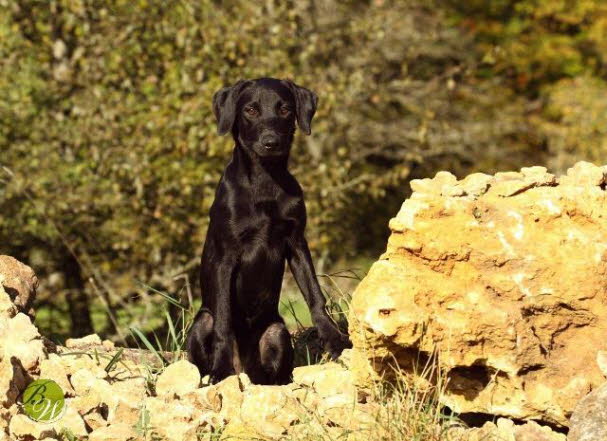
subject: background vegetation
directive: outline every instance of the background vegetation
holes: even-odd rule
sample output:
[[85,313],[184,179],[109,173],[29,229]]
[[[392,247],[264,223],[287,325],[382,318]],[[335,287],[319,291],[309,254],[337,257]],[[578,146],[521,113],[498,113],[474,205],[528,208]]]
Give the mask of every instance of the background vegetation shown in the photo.
[[[607,4],[601,0],[471,0],[304,0],[300,1],[124,0],[0,0],[0,250],[32,265],[42,280],[37,321],[45,334],[58,338],[95,332],[116,339],[126,323],[148,331],[165,327],[164,303],[149,287],[165,290],[180,298],[197,297],[196,272],[215,187],[233,145],[230,139],[217,137],[210,102],[216,89],[246,77],[288,77],[318,92],[320,104],[311,137],[298,136],[290,165],[305,189],[310,220],[307,234],[320,274],[335,268],[364,268],[384,249],[388,221],[408,194],[408,180],[446,169],[460,176],[475,171],[490,172],[541,163],[560,173],[578,159],[607,163]],[[344,279],[343,291],[350,289],[352,279]]]

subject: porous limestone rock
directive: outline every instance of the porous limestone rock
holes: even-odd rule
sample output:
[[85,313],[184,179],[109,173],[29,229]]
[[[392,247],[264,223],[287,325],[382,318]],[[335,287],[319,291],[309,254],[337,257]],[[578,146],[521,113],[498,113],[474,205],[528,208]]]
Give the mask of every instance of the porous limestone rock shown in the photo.
[[142,439],[135,430],[135,428],[127,424],[121,423],[117,423],[113,425],[101,427],[94,430],[88,435],[88,441],[129,441],[138,439]]
[[169,441],[196,441],[196,435],[199,429],[205,425],[205,414],[190,403],[172,399],[173,397],[169,395],[161,397],[147,397],[143,402],[142,410],[149,419],[148,423],[152,432],[158,435],[161,439]]
[[9,432],[12,439],[19,440],[23,440],[40,439],[48,437],[55,437],[57,433],[54,426],[52,424],[40,423],[34,421],[24,414],[18,414],[11,418],[9,426]]
[[519,172],[498,173],[494,176],[475,174],[458,181],[453,175],[442,171],[433,179],[411,181],[413,193],[389,224],[391,232],[386,251],[354,292],[350,313],[350,332],[354,345],[352,360],[358,383],[388,371],[392,361],[410,372],[434,357],[448,383],[442,402],[458,413],[483,413],[520,419],[541,420],[565,427],[576,403],[604,380],[596,360],[598,351],[606,350],[605,325],[607,317],[607,168],[580,162],[558,179],[541,167],[524,168]]
[[61,388],[66,396],[74,396],[75,392],[68,378],[68,371],[65,365],[61,363],[61,358],[56,354],[49,354],[49,358],[41,361],[39,374],[40,378],[52,380],[56,382]]
[[332,396],[343,394],[350,396],[348,397],[356,396],[357,392],[351,371],[349,371],[340,364],[333,362],[329,362],[322,365],[315,365],[303,366],[295,368],[293,372],[293,379],[294,383],[316,389],[322,397]]
[[496,422],[488,422],[479,428],[458,428],[449,431],[447,438],[450,441],[568,441],[565,434],[557,432],[546,426],[542,426],[533,421],[526,422],[525,424],[517,425],[511,420],[503,418],[499,418]]
[[[0,256],[0,408],[7,409],[13,405],[19,395],[24,389],[32,376],[38,372],[41,361],[46,358],[46,349],[42,339],[27,313],[32,313],[31,306],[35,296],[38,281],[31,268],[8,256]],[[4,418],[0,418],[0,432],[7,427]]]
[[31,315],[33,314],[32,305],[36,295],[36,291],[39,282],[33,270],[28,266],[9,256],[4,255],[0,255],[0,284],[2,291],[9,296],[10,302],[6,303],[0,294],[0,314],[4,313],[5,306],[12,304],[15,309],[16,309],[12,315],[17,312],[22,312]]
[[[9,406],[14,403],[18,395],[25,387],[30,377],[38,371],[41,361],[46,358],[46,351],[41,337],[37,329],[32,323],[30,317],[19,311],[15,316],[10,318],[0,315],[0,405]],[[0,297],[4,293],[0,292]]]
[[170,364],[158,378],[156,384],[156,391],[158,395],[173,394],[179,397],[195,390],[200,386],[201,377],[198,368],[187,360],[180,360]]
[[73,350],[78,349],[85,349],[91,346],[95,346],[102,345],[101,338],[96,334],[92,334],[78,338],[69,338],[66,340],[65,347]]
[[58,420],[51,423],[45,422],[37,422],[22,414],[17,414],[11,418],[9,426],[9,432],[12,439],[23,440],[40,439],[48,437],[54,437],[64,431],[68,431],[75,436],[80,437],[86,436],[87,432],[84,423],[82,419],[75,409],[69,406],[69,402],[66,402],[65,412]]
[[299,415],[303,413],[303,409],[299,407],[295,398],[289,393],[289,389],[282,386],[271,386],[251,385],[244,392],[242,405],[239,411],[238,419],[251,428],[251,434],[258,434],[271,439],[278,439],[281,435],[286,434],[290,426],[295,422],[299,420]]
[[233,415],[237,415],[244,399],[244,390],[252,384],[249,378],[246,374],[242,373],[238,375],[233,375],[212,386],[207,388],[207,400],[211,403],[218,409],[221,416],[226,419]]

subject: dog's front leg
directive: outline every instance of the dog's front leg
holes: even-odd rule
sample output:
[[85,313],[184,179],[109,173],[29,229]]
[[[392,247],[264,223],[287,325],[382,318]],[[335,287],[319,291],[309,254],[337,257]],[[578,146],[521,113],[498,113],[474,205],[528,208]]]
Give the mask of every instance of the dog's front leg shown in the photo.
[[317,327],[320,337],[323,341],[332,358],[336,359],[344,349],[352,346],[347,336],[341,333],[338,329],[335,323],[329,316],[325,308],[326,301],[317,280],[311,256],[307,242],[302,231],[292,236],[288,243],[288,252],[287,257],[290,268],[309,308],[314,325]]
[[213,273],[207,280],[208,286],[203,288],[216,298],[212,310],[214,319],[213,328],[214,344],[213,349],[211,373],[211,381],[215,383],[235,373],[233,362],[233,337],[232,318],[230,302],[230,282],[234,266],[232,262],[226,259],[224,259],[215,266]]

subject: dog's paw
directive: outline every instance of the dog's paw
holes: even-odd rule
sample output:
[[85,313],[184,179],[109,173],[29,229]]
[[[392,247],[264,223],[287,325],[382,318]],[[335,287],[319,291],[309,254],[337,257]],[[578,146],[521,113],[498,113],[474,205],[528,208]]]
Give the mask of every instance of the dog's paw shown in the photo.
[[215,369],[211,371],[210,376],[210,383],[213,384],[219,383],[219,382],[232,375],[235,375],[236,373],[233,368],[228,368],[224,369]]
[[325,349],[330,355],[332,360],[336,360],[340,356],[344,349],[352,348],[352,344],[347,335],[343,334],[334,326],[328,326],[320,331],[320,336],[324,344]]
[[215,384],[232,375],[236,374],[233,366],[228,357],[223,357],[216,361],[213,366],[210,373],[210,379],[211,383]]
[[328,350],[332,360],[337,360],[344,350],[347,349],[352,348],[352,343],[348,337],[340,334],[339,338],[333,341],[328,343]]

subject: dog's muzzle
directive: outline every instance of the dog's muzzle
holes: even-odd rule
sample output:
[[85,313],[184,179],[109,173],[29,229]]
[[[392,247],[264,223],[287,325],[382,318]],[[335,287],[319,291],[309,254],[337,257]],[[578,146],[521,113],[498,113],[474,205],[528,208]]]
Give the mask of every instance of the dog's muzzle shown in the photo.
[[262,136],[260,140],[260,144],[264,147],[264,149],[271,151],[277,150],[280,148],[281,144],[281,140],[279,136],[272,134],[266,134]]

